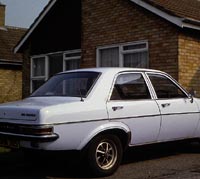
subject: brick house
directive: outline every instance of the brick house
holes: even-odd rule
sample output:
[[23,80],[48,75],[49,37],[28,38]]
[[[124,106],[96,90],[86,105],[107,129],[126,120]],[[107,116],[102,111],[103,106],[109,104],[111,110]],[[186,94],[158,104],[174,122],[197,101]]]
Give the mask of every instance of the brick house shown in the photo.
[[0,103],[16,100],[21,99],[22,97],[22,55],[18,54],[14,54],[13,49],[16,44],[20,39],[24,33],[25,33],[26,29],[5,26],[5,5],[1,4],[0,5]]
[[194,0],[132,0],[75,0],[71,1],[59,0],[51,0],[32,25],[28,31],[15,48],[15,52],[22,52],[25,59],[23,65],[23,97],[27,96],[45,81],[54,74],[60,71],[77,68],[115,66],[138,67],[157,69],[162,70],[170,74],[189,90],[194,89],[199,97],[200,95],[200,0]]

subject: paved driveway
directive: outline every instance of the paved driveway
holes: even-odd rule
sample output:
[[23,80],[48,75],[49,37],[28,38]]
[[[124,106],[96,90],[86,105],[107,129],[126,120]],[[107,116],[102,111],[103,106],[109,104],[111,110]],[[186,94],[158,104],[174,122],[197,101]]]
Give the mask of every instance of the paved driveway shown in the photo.
[[[180,143],[176,144],[165,144],[153,146],[142,147],[138,147],[133,149],[129,149],[126,153],[122,164],[117,172],[113,175],[109,177],[106,177],[106,179],[180,179],[200,179],[200,145],[195,143],[193,144],[185,144]],[[73,164],[66,162],[66,158],[59,156],[55,156],[51,158],[51,156],[45,157],[41,163],[38,159],[38,163],[33,165],[26,162],[24,160],[23,154],[18,152],[11,152],[13,153],[0,154],[0,179],[65,179],[80,178],[93,178],[89,173],[89,171],[86,171],[77,164]]]

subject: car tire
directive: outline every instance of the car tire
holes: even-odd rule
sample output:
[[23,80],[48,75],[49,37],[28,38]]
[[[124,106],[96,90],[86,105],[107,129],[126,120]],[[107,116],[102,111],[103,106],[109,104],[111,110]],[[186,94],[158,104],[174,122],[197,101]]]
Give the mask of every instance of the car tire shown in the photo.
[[95,176],[108,176],[114,173],[118,168],[120,164],[122,159],[123,153],[122,145],[120,140],[117,136],[108,134],[106,135],[100,135],[94,138],[90,144],[89,146],[88,155],[88,159],[89,167]]

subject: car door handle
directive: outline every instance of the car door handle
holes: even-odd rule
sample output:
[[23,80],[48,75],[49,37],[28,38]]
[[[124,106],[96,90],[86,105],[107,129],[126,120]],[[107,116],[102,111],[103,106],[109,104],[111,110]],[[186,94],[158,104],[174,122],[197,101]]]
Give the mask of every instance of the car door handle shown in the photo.
[[165,103],[160,105],[163,107],[164,108],[170,106],[170,103]]
[[113,111],[115,111],[120,110],[124,108],[123,106],[114,106],[112,107]]

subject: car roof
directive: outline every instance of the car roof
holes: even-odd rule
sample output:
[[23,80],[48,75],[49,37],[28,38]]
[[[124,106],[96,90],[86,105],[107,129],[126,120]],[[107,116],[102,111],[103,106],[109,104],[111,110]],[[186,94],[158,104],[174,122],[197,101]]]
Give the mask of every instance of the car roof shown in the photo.
[[62,73],[77,72],[87,72],[85,71],[94,72],[106,73],[108,72],[113,73],[128,72],[134,71],[135,72],[152,72],[163,73],[162,71],[150,69],[140,68],[133,68],[117,67],[100,67],[96,68],[86,68],[73,70],[62,72],[61,71],[61,75]]

